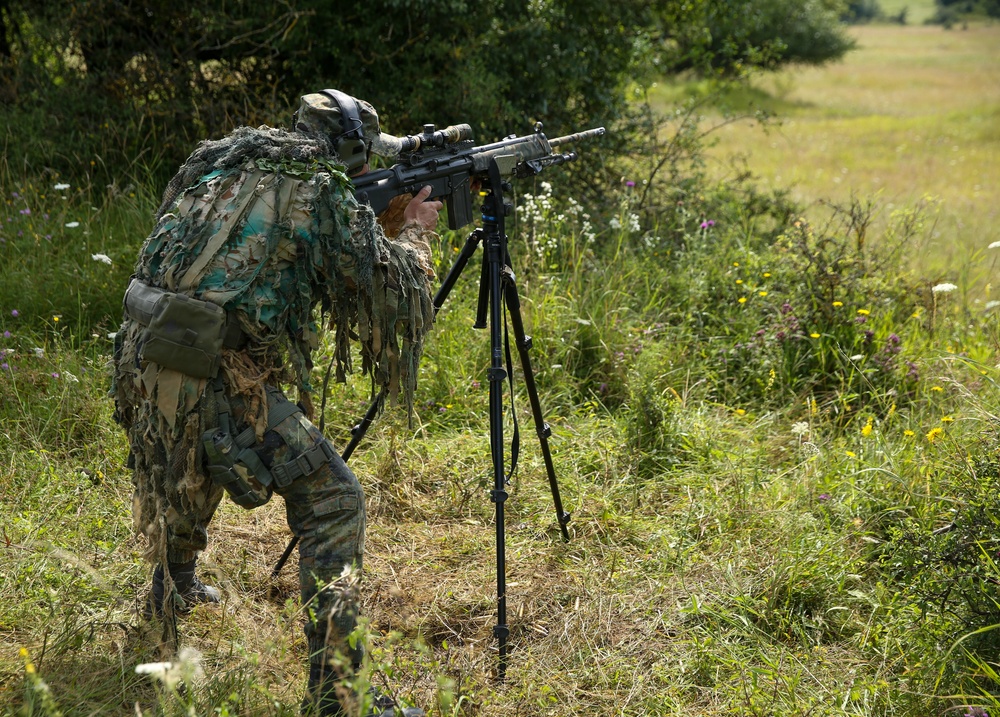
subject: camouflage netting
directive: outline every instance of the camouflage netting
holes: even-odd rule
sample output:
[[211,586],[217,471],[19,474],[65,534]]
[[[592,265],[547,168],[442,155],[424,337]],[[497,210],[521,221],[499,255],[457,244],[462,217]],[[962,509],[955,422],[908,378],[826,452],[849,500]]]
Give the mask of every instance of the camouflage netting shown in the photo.
[[[396,401],[399,391],[411,409],[423,339],[433,320],[429,245],[423,230],[405,227],[397,241],[388,240],[368,207],[356,204],[347,177],[329,159],[330,147],[324,139],[281,130],[241,128],[222,140],[203,142],[168,185],[155,227],[140,252],[135,275],[148,284],[202,298],[224,307],[238,321],[249,341],[243,349],[222,351],[221,372],[230,393],[243,395],[250,420],[260,440],[266,428],[264,385],[295,385],[300,402],[310,407],[312,353],[319,347],[319,332],[324,324],[332,331],[338,380],[351,371],[351,338],[359,339],[364,371]],[[188,560],[204,547],[204,529],[222,494],[203,471],[201,433],[215,425],[215,407],[210,382],[139,360],[143,328],[127,317],[121,328],[121,347],[115,359],[115,394],[120,420],[128,431],[135,462],[136,526],[149,540],[147,556],[152,562]]]

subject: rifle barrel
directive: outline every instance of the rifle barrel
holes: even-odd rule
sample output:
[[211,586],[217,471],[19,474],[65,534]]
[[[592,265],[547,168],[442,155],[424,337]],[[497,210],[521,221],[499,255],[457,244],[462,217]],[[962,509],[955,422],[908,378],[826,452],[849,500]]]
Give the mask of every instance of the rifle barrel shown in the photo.
[[556,147],[562,144],[566,144],[596,137],[603,136],[606,132],[604,126],[557,138],[549,139],[549,143],[552,147]]

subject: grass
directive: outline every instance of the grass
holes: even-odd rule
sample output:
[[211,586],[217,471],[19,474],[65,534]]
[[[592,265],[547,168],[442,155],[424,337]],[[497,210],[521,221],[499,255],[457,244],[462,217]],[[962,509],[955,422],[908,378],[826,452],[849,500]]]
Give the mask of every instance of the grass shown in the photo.
[[[422,704],[430,715],[830,715],[836,717],[977,714],[1000,707],[994,626],[1000,623],[996,537],[1000,524],[996,415],[999,355],[995,313],[982,284],[996,269],[989,242],[945,221],[964,168],[997,150],[988,128],[976,136],[967,84],[958,83],[948,111],[931,112],[903,87],[891,113],[871,109],[879,93],[832,82],[827,95],[806,72],[785,93],[757,84],[752,95],[789,111],[783,132],[828,124],[832,151],[779,156],[783,141],[749,160],[766,185],[704,183],[655,226],[633,228],[631,190],[610,198],[606,215],[543,191],[523,208],[511,246],[562,498],[572,515],[570,542],[560,540],[546,475],[516,370],[522,453],[506,506],[510,661],[505,684],[496,683],[494,533],[486,401],[487,336],[473,331],[478,271],[466,272],[443,309],[422,366],[415,421],[387,411],[351,460],[366,490],[369,518],[363,600],[372,651],[364,676]],[[201,562],[206,579],[223,590],[223,604],[199,606],[179,626],[188,656],[166,682],[135,673],[137,665],[159,662],[158,633],[137,616],[150,577],[129,517],[131,490],[124,437],[112,421],[105,374],[119,295],[155,200],[153,190],[51,192],[57,178],[21,177],[7,170],[0,179],[9,214],[0,235],[0,514],[0,712],[6,715],[296,715],[306,677],[295,556],[274,582],[268,575],[289,538],[280,499],[250,513],[224,501]],[[866,210],[863,200],[833,218],[819,205],[792,214],[765,186],[801,167],[843,179],[812,184],[840,202],[875,188],[853,182],[878,169],[897,209],[917,201],[939,178],[914,166],[949,170],[937,225],[916,215]],[[331,388],[326,430],[339,446],[366,406],[364,380]],[[897,170],[883,143],[897,131],[919,154],[909,171]],[[926,241],[931,225],[954,254],[911,261],[906,249]],[[995,182],[968,199],[978,211],[995,211]],[[436,251],[443,271],[464,237],[445,235]],[[853,154],[879,118],[886,126],[859,159]],[[720,132],[713,156],[743,145]],[[905,47],[914,37],[861,29]],[[795,192],[816,201],[804,178]],[[920,36],[925,53],[944,52]]]
[[[717,130],[712,154],[716,176],[731,175],[733,157],[740,158],[769,187],[789,187],[794,198],[809,205],[822,201],[844,204],[853,196],[877,196],[884,211],[882,226],[892,212],[930,198],[938,207],[938,218],[914,262],[921,270],[944,279],[956,276],[979,249],[1000,238],[997,189],[1000,179],[1000,26],[991,25],[948,31],[938,27],[863,26],[851,29],[859,47],[840,63],[821,68],[791,69],[759,78],[747,89],[729,98],[735,110],[760,109],[773,114],[776,121],[763,126],[747,121],[731,123]],[[676,98],[691,87],[662,87],[662,98]],[[996,275],[985,279],[996,284]]]

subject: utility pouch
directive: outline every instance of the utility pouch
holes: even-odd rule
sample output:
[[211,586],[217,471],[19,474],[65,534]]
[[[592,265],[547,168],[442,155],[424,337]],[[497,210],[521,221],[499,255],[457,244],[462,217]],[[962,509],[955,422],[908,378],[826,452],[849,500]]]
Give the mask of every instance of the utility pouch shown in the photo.
[[217,374],[222,350],[226,336],[226,312],[222,307],[181,294],[150,287],[134,279],[125,295],[125,309],[129,316],[147,327],[142,336],[141,358],[196,378],[212,378]]
[[[207,458],[207,468],[213,482],[224,487],[234,502],[246,509],[252,509],[266,504],[272,496],[272,476],[254,451],[249,447],[240,444],[254,441],[253,430],[249,429],[235,439],[223,430],[217,429],[203,433],[203,441]],[[256,489],[255,484],[261,486],[263,490]]]

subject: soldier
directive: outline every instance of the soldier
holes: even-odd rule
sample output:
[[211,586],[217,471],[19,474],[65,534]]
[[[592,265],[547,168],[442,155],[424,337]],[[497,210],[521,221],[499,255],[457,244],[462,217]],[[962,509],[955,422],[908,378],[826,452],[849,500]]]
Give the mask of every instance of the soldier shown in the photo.
[[[207,528],[225,490],[243,508],[262,506],[275,491],[284,498],[290,530],[299,538],[301,598],[311,616],[306,625],[310,672],[303,713],[340,716],[349,708],[337,698],[341,664],[360,665],[364,650],[346,640],[356,625],[357,597],[351,572],[362,567],[365,530],[364,494],[356,477],[312,422],[311,356],[325,327],[332,332],[338,378],[351,370],[350,337],[360,338],[363,369],[395,400],[399,393],[411,408],[422,341],[433,320],[430,243],[442,204],[428,199],[429,187],[408,202],[390,240],[369,208],[356,202],[349,178],[367,172],[370,153],[395,156],[399,141],[382,133],[372,105],[332,89],[303,96],[291,130],[239,128],[221,140],[202,142],[169,183],[125,296],[125,318],[116,340],[113,389],[117,419],[128,433],[134,487],[133,516],[147,543],[146,558],[156,566],[145,613],[162,618],[166,648],[176,649],[175,615],[200,602],[219,602],[220,591],[201,582],[194,571],[198,554],[207,544]],[[354,696],[345,701],[369,705],[369,715],[395,714],[392,701],[380,695]],[[295,387],[295,403],[283,393],[287,386]],[[410,707],[402,712],[410,717],[424,712]]]

